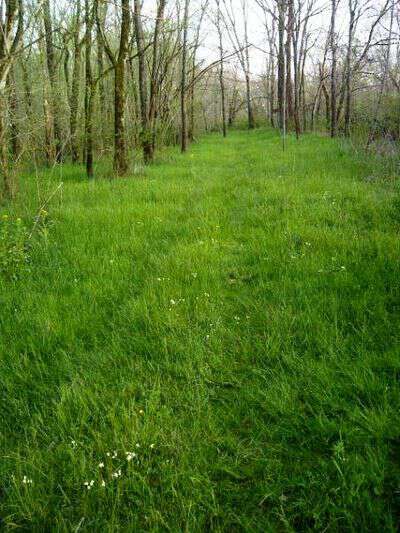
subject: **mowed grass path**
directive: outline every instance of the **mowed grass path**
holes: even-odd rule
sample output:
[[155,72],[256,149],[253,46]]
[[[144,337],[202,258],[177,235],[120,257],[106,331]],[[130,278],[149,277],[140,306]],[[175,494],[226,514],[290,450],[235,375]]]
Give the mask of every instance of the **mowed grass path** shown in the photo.
[[[367,180],[379,167],[326,138],[311,136],[290,140],[285,155],[275,132],[235,132],[225,141],[215,134],[204,138],[184,156],[173,152],[143,175],[121,180],[85,182],[74,169],[58,169],[51,186],[64,174],[64,188],[48,207],[50,226],[33,245],[30,268],[16,281],[0,281],[1,486],[0,513],[4,529],[28,531],[187,531],[394,531],[398,528],[400,477],[400,326],[400,207],[398,186],[384,179]],[[30,224],[35,185],[32,178],[31,196],[14,207]]]

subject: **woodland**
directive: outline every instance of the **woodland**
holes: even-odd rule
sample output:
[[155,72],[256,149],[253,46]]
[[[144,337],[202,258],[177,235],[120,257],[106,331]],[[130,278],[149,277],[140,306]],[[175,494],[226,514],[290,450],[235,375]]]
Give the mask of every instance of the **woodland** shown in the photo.
[[44,531],[299,532],[396,532],[400,526],[400,239],[400,6],[397,0],[0,0],[0,530]]

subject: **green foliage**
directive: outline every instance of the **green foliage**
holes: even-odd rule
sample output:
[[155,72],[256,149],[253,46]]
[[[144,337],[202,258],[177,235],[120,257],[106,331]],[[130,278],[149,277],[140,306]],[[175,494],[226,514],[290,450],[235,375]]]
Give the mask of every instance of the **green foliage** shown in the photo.
[[355,139],[360,138],[365,142],[370,134],[379,145],[385,141],[389,143],[399,142],[400,130],[400,96],[397,94],[383,95],[381,104],[377,111],[375,99],[370,95],[366,97],[358,103],[354,110],[353,117],[352,133]]
[[28,233],[20,217],[15,220],[4,214],[0,219],[0,275],[7,279],[16,279],[27,266],[29,257],[28,248]]
[[[0,289],[0,451],[1,516],[5,528],[32,531],[324,531],[397,531],[399,513],[400,371],[400,300],[399,181],[382,173],[380,161],[355,155],[341,144],[319,136],[289,137],[287,151],[282,154],[280,138],[271,131],[232,132],[226,140],[217,135],[207,136],[184,157],[172,149],[164,159],[132,179],[85,181],[84,170],[65,166],[45,175],[38,188],[54,190],[53,180],[64,179],[63,194],[51,203],[52,228],[46,246],[31,246],[30,274]],[[34,178],[28,179],[20,208],[37,212]]]

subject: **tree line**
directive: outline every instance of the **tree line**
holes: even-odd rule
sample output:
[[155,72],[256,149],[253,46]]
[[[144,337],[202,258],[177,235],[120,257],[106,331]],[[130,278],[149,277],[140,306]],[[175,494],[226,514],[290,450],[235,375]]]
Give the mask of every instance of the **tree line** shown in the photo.
[[19,164],[52,165],[64,163],[84,164],[88,178],[95,176],[95,160],[103,157],[112,158],[115,176],[127,175],[132,155],[140,153],[144,165],[152,164],[160,147],[178,143],[183,153],[201,131],[219,130],[225,137],[236,120],[246,120],[249,129],[267,123],[281,130],[283,137],[291,130],[298,136],[309,130],[327,130],[332,137],[342,134],[349,138],[360,125],[364,125],[366,146],[370,146],[378,136],[399,137],[400,63],[399,29],[400,11],[396,0],[186,0],[155,0],[151,2],[138,0],[0,0],[0,166],[3,197],[12,196],[15,186],[13,177]]

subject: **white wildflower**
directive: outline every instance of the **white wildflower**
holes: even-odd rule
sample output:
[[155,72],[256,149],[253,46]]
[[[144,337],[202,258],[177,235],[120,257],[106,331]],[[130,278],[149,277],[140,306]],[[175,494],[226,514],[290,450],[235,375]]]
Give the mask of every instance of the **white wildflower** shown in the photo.
[[94,484],[94,480],[89,481],[91,482],[88,481],[84,482],[84,486],[85,486],[87,490],[91,490]]
[[126,458],[128,462],[132,461],[133,459],[137,457],[137,454],[133,452],[126,452]]

